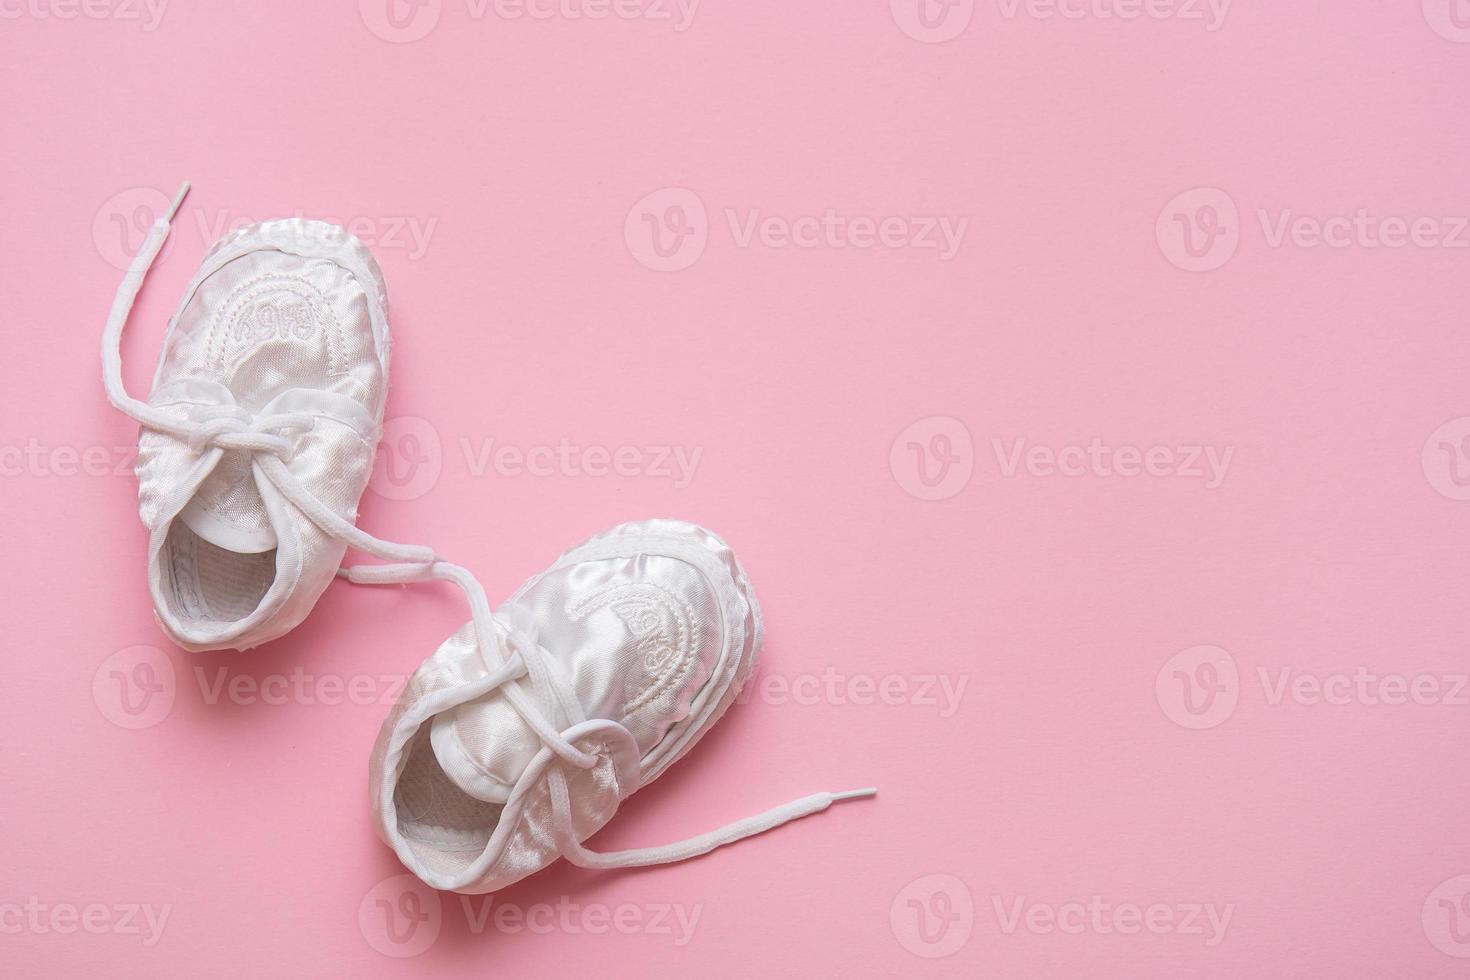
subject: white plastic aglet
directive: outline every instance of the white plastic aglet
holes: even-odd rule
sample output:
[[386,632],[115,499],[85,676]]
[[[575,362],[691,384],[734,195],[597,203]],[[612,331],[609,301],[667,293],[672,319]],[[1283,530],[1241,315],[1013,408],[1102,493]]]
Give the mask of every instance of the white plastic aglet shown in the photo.
[[186,180],[181,183],[180,187],[172,201],[169,209],[164,219],[167,222],[171,222],[179,209],[183,201],[191,189],[191,184]]

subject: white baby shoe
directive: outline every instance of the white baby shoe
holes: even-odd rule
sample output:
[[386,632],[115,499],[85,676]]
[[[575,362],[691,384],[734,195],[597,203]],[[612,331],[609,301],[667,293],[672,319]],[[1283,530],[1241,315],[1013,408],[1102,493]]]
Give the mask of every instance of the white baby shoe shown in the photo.
[[[731,550],[713,533],[681,521],[654,520],[621,525],[565,553],[550,569],[531,579],[493,615],[478,588],[464,582],[476,616],[416,671],[380,732],[370,765],[373,813],[380,834],[409,869],[434,888],[471,893],[496,891],[564,857],[582,867],[607,868],[659,864],[685,859],[874,790],[816,794],[682,843],[616,853],[594,853],[581,844],[611,819],[624,799],[662,774],[720,719],[754,669],[762,638],[762,621],[750,583]],[[405,575],[380,567],[353,569],[348,577],[364,582],[403,581]]]
[[207,254],[170,322],[148,402],[128,397],[121,378],[120,337],[137,293],[164,241],[187,184],[167,214],[156,222],[118,291],[103,339],[104,383],[112,404],[142,424],[137,464],[141,517],[148,530],[148,581],[158,620],[171,639],[186,649],[249,648],[283,635],[304,619],[334,576],[348,544],[390,561],[433,565],[431,550],[381,542],[354,527],[358,503],[370,477],[386,401],[390,344],[383,276],[366,246],[338,226],[290,218],[245,227],[223,238]]

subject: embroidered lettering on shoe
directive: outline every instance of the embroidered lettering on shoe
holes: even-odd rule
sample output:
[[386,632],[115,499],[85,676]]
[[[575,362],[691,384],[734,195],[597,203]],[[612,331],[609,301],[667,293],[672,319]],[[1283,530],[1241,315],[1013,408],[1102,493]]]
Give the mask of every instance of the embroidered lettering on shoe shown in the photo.
[[291,276],[273,274],[260,276],[240,285],[219,308],[210,327],[209,349],[216,367],[223,369],[229,362],[269,341],[311,341],[320,337],[325,341],[330,370],[336,373],[346,369],[341,326],[323,294],[308,282]]
[[625,711],[632,712],[682,681],[695,662],[698,654],[698,641],[693,628],[693,613],[674,593],[663,587],[648,582],[615,586],[568,605],[567,613],[574,621],[584,619],[599,609],[609,607],[626,627],[650,679],[648,686],[640,692],[636,692],[624,706]]

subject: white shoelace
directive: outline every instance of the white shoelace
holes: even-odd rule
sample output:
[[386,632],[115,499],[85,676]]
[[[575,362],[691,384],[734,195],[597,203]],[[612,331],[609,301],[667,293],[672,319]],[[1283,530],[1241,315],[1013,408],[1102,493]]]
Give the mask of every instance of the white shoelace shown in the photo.
[[[563,763],[583,770],[597,766],[600,757],[576,747],[550,722],[521,683],[523,677],[535,691],[550,694],[579,723],[585,712],[547,664],[549,653],[507,623],[500,623],[514,649],[509,660],[501,655],[495,617],[481,584],[467,569],[441,560],[430,547],[392,543],[368,534],[336,514],[298,482],[287,467],[293,443],[279,433],[311,429],[316,419],[302,413],[280,414],[252,420],[242,409],[227,407],[206,411],[196,419],[184,420],[128,395],[122,379],[121,336],[142,286],[171,229],[171,223],[191,186],[184,182],[164,215],[156,220],[118,287],[102,338],[103,383],[112,406],[145,427],[184,440],[197,454],[216,449],[248,451],[281,495],[325,533],[350,546],[391,564],[344,566],[337,575],[359,584],[399,584],[436,580],[451,582],[462,590],[469,605],[480,654],[489,672],[482,695],[498,689],[539,738]],[[587,850],[576,838],[568,783],[561,767],[551,766],[548,777],[558,849],[567,860],[581,867],[605,869],[679,862],[829,808],[834,802],[875,796],[876,788],[810,795],[684,841],[656,847],[604,853]]]

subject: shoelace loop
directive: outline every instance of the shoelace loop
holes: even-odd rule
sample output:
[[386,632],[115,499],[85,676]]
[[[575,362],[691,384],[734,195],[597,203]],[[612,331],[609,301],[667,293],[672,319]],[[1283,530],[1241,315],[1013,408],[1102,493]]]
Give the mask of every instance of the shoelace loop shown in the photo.
[[315,417],[302,413],[285,413],[254,419],[237,406],[221,406],[197,411],[186,442],[197,455],[214,448],[272,454],[283,462],[290,462],[294,452],[295,442],[278,433],[289,431],[303,432],[312,430],[316,424]]

